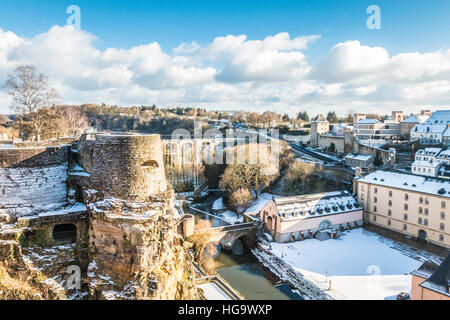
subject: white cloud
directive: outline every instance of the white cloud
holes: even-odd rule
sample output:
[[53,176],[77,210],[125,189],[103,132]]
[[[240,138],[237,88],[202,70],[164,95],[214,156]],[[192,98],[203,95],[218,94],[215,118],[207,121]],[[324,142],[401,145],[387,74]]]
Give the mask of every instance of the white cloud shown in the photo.
[[[124,105],[157,104],[162,105],[195,105],[205,107],[241,108],[248,110],[269,110],[294,113],[301,107],[307,107],[311,113],[322,112],[332,109],[342,114],[348,109],[387,113],[391,109],[403,109],[408,112],[417,111],[421,106],[450,107],[450,49],[427,53],[405,53],[391,57],[386,49],[361,45],[358,41],[349,41],[337,44],[312,66],[305,55],[311,43],[318,40],[319,36],[307,36],[292,38],[286,33],[280,33],[261,40],[250,40],[244,35],[230,35],[218,37],[208,44],[184,43],[166,54],[157,42],[144,44],[129,49],[111,48],[101,51],[95,47],[96,37],[90,33],[67,27],[54,26],[49,31],[30,39],[20,38],[12,32],[0,31],[0,87],[17,64],[25,63],[33,64],[48,75],[67,103],[101,102]],[[6,111],[8,102],[4,89],[0,96],[0,111]]]

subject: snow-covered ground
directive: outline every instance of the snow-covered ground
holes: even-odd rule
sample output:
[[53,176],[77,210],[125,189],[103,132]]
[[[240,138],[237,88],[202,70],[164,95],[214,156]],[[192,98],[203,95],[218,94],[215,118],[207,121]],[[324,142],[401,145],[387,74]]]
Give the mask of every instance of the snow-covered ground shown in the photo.
[[232,300],[217,284],[211,282],[198,285],[197,287],[203,290],[205,296],[207,300]]
[[217,198],[219,199],[215,200],[211,208],[211,209],[213,212],[216,211],[224,210],[223,198]]
[[255,213],[259,213],[265,205],[269,202],[275,197],[280,197],[269,193],[263,193],[257,198],[259,199],[254,200],[250,206],[250,207],[244,212],[248,214]]
[[235,212],[229,210],[221,213],[218,213],[217,216],[218,217],[222,219],[231,224],[235,224],[242,223],[243,221],[243,216],[241,215],[238,216]]
[[[227,210],[224,205],[223,198],[217,198],[213,203],[211,207],[211,212],[214,213],[218,217],[222,219],[231,224],[242,223],[244,219],[244,215],[239,215],[233,211]],[[243,213],[246,214],[253,213],[253,214],[257,213],[271,200],[275,197],[279,197],[269,193],[263,193],[255,200],[250,204],[250,207]]]
[[397,294],[403,291],[410,292],[411,288],[411,277],[410,273],[417,269],[429,256],[422,256],[406,246],[371,232],[359,228],[341,233],[340,239],[321,241],[314,239],[284,244],[272,242],[269,252],[282,259],[308,280],[312,282],[336,299],[376,300],[395,299]]

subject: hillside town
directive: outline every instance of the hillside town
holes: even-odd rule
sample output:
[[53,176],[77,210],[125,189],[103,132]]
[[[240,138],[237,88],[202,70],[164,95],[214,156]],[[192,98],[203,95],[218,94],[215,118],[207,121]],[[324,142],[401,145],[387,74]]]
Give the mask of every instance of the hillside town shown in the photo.
[[[237,111],[200,113],[201,109],[179,109],[171,117],[185,123],[184,136],[141,132],[137,130],[105,129],[98,120],[98,110],[119,111],[119,107],[93,106],[71,106],[58,109],[72,108],[79,117],[72,132],[44,140],[18,128],[19,118],[5,116],[0,152],[2,163],[0,185],[0,242],[4,252],[20,250],[22,263],[41,273],[63,297],[74,299],[93,299],[176,298],[226,300],[257,299],[420,300],[433,299],[450,300],[448,281],[450,238],[450,151],[447,137],[450,131],[450,111],[426,110],[405,116],[403,111],[393,111],[389,117],[354,113],[340,121],[332,111],[326,116],[319,114],[306,121],[302,111],[296,120],[270,112],[261,115]],[[137,265],[136,270],[159,283],[156,290],[144,291],[117,265],[143,258],[128,254],[124,243],[118,246],[112,259],[109,246],[121,242],[122,235],[132,245],[149,224],[158,229],[155,218],[160,215],[172,225],[170,237],[180,245],[164,249],[175,252],[173,262],[172,280],[161,274],[166,262],[161,260],[149,275],[149,266]],[[85,266],[85,285],[74,291],[65,289],[64,265],[75,261]],[[153,107],[132,108],[133,113],[110,113],[115,119],[122,117],[146,125],[141,112],[150,110],[152,124],[174,111]],[[181,271],[190,275],[177,292],[167,287]],[[152,239],[141,249],[149,259],[155,254]],[[237,162],[227,162],[229,154],[242,150],[244,158]],[[55,250],[61,266],[55,270],[46,261],[55,258]],[[7,256],[2,252],[3,268],[12,268]],[[249,267],[258,269],[254,278],[248,277]],[[252,153],[264,155],[252,162]],[[63,123],[68,114],[62,113],[59,120]],[[99,284],[98,279],[109,279],[107,284]],[[63,256],[71,256],[70,261],[64,261]],[[267,284],[267,273],[273,279]],[[43,130],[40,135],[53,134]]]
[[[236,1],[181,0],[111,1],[2,0],[0,4],[0,304],[14,308],[13,315],[26,310],[38,314],[37,308],[20,308],[24,301],[69,301],[70,306],[97,303],[102,316],[116,308],[136,313],[139,305],[145,316],[203,319],[304,317],[308,313],[326,318],[361,316],[356,307],[336,306],[334,301],[383,302],[380,308],[369,307],[374,317],[387,316],[386,305],[412,312],[415,305],[423,311],[423,300],[434,300],[448,314],[442,301],[450,301],[450,11],[450,0],[419,1],[291,0]],[[62,318],[62,311],[49,313]]]

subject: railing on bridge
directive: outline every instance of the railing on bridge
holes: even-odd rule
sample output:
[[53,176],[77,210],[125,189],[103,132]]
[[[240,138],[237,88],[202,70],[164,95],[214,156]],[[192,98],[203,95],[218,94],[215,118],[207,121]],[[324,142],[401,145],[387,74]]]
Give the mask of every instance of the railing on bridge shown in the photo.
[[241,223],[232,225],[216,227],[201,229],[196,229],[194,233],[212,232],[210,231],[217,232],[227,232],[236,231],[247,230],[252,229],[256,227],[256,223],[254,222],[249,222],[245,223]]
[[201,229],[195,229],[195,233],[207,232],[211,231],[218,232],[225,232],[234,231],[245,230],[250,229],[256,227],[256,223],[254,222],[248,222],[236,224],[232,224],[226,220],[217,216],[199,209],[189,206],[188,207],[189,209],[225,222],[228,225],[224,226],[213,227]]

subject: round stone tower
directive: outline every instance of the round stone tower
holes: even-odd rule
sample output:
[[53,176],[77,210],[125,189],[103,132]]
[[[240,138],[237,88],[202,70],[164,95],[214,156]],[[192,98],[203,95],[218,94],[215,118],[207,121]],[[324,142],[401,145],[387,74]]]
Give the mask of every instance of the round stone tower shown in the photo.
[[111,196],[122,199],[139,200],[147,200],[149,196],[157,196],[166,191],[167,187],[163,161],[162,144],[159,135],[107,134],[99,134],[96,139],[93,150],[93,166],[91,174],[91,182],[93,187],[107,196]]

